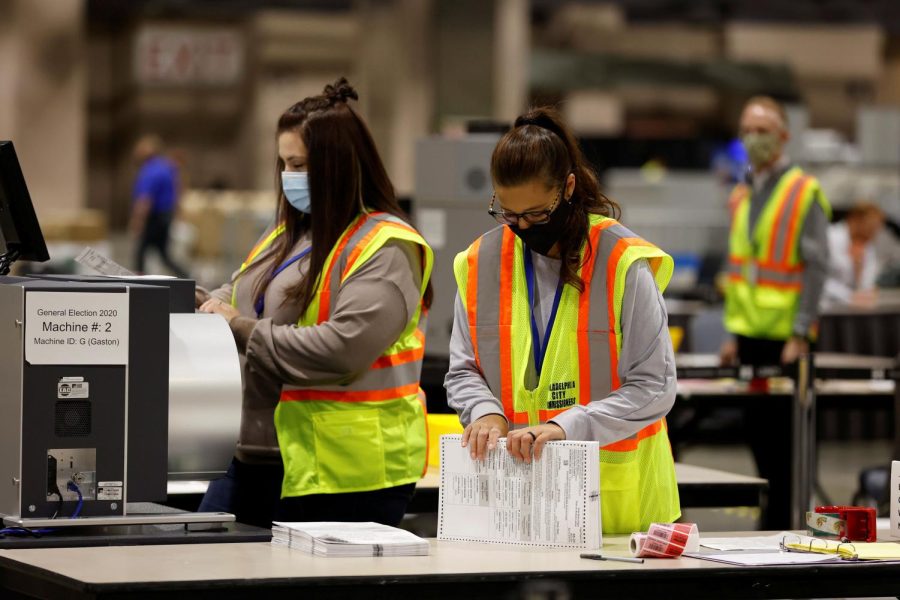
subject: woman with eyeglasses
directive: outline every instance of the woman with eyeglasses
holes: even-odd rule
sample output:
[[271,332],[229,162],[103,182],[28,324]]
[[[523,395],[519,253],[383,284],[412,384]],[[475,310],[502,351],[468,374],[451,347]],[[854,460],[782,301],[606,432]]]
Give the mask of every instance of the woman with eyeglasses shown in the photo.
[[244,398],[237,452],[226,477],[211,484],[200,509],[232,511],[240,522],[270,528],[272,521],[370,521],[398,525],[426,465],[425,409],[419,384],[424,348],[424,317],[431,300],[432,251],[402,211],[368,128],[350,104],[358,95],[343,77],[320,94],[296,102],[277,121],[277,161],[278,201],[276,219],[228,283],[210,294],[199,309],[226,317],[242,356]]
[[619,207],[601,193],[595,174],[586,162],[572,134],[554,109],[540,107],[520,116],[496,146],[491,159],[491,174],[495,191],[488,212],[501,224],[480,237],[455,258],[454,269],[458,290],[450,349],[450,368],[445,381],[450,406],[456,410],[465,429],[462,442],[474,460],[483,460],[503,436],[512,457],[527,462],[540,459],[545,443],[556,440],[600,441],[602,526],[605,533],[623,533],[646,530],[651,522],[672,522],[681,514],[665,418],[675,399],[675,366],[662,292],[671,277],[674,262],[664,252],[635,235],[614,219]]

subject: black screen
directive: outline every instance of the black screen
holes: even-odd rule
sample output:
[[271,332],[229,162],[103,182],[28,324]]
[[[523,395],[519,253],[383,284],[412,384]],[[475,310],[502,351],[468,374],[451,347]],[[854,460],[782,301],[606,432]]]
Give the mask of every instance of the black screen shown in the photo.
[[6,252],[18,252],[18,259],[41,262],[49,259],[49,255],[13,145],[12,141],[0,141],[0,233]]

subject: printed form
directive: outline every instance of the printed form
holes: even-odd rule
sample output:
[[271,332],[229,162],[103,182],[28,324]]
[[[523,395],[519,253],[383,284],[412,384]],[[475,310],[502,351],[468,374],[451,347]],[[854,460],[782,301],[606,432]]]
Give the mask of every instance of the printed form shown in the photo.
[[441,436],[441,478],[438,527],[438,540],[476,541],[547,547],[595,549],[601,546],[599,480],[599,444],[595,442],[551,442],[546,445],[540,460],[529,463],[516,460],[507,452],[505,438],[500,439],[496,449],[488,453],[485,461],[474,461],[469,454],[469,449],[461,447],[461,434]]

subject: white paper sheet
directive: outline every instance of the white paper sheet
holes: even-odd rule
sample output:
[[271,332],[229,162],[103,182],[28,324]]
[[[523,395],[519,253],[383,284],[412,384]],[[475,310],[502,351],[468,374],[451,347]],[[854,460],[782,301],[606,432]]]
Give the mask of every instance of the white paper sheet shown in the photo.
[[438,529],[438,540],[493,542],[533,546],[595,549],[601,546],[599,486],[599,445],[595,442],[551,442],[546,445],[541,459],[529,464],[514,460],[505,447],[505,439],[500,440],[496,449],[488,453],[486,461],[474,461],[469,454],[469,449],[461,447],[461,434],[441,436],[441,476]]
[[682,555],[693,558],[744,566],[785,565],[805,564],[827,562],[840,562],[841,559],[833,555],[795,552],[772,552],[752,553],[732,552],[731,553],[709,554],[690,553]]
[[776,551],[780,549],[780,543],[785,535],[789,535],[788,531],[769,536],[741,537],[729,537],[713,538],[701,537],[700,544],[703,547],[723,551],[740,551],[763,550]]

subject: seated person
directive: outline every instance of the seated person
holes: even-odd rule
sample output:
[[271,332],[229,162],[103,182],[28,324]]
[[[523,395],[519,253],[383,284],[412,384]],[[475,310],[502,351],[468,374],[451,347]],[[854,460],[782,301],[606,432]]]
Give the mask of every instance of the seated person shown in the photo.
[[883,228],[886,216],[878,206],[870,202],[859,202],[852,207],[845,220],[831,225],[828,231],[828,238],[830,259],[822,303],[823,307],[839,304],[851,304],[859,306],[872,306],[876,298],[876,281],[879,269],[879,261],[872,243]]

